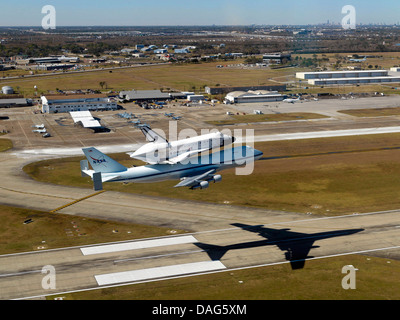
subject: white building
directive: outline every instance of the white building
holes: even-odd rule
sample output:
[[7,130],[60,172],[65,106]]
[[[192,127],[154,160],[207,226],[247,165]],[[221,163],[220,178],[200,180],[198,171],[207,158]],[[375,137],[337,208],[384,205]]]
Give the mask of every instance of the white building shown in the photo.
[[276,92],[271,92],[264,90],[260,90],[256,91],[247,91],[249,92],[241,91],[237,91],[231,92],[226,95],[224,103],[228,104],[241,103],[254,103],[278,101],[282,101],[284,98],[282,95]]
[[90,112],[91,111],[71,111],[70,114],[75,124],[79,124],[83,126],[85,128],[100,128],[101,126],[100,122],[98,120],[94,119]]
[[188,96],[187,94],[187,101],[193,102],[197,101],[196,102],[205,100],[205,97],[202,95],[189,94]]
[[350,71],[333,71],[311,72],[296,72],[296,78],[308,80],[311,79],[322,79],[345,78],[352,78],[379,77],[383,77],[388,76],[388,70],[354,70]]
[[400,76],[387,76],[385,77],[369,77],[347,78],[342,78],[320,79],[312,79],[308,80],[308,83],[312,85],[326,85],[357,84],[380,83],[391,83],[400,82]]
[[308,84],[313,85],[335,85],[358,84],[381,83],[393,83],[400,82],[400,76],[389,75],[389,72],[386,70],[353,70],[351,71],[334,71],[312,72],[302,72],[296,73],[296,77],[302,79],[308,80]]
[[267,54],[264,54],[263,57],[263,62],[265,62],[271,64],[281,64],[285,61],[290,61],[291,59],[291,54],[289,53],[283,54],[285,53],[271,53]]
[[69,99],[61,98],[48,99],[44,96],[41,97],[42,109],[42,113],[61,113],[75,111],[95,111],[102,110],[100,111],[111,110],[117,110],[118,108],[117,102],[113,101],[109,98],[105,97],[99,98],[71,98]]

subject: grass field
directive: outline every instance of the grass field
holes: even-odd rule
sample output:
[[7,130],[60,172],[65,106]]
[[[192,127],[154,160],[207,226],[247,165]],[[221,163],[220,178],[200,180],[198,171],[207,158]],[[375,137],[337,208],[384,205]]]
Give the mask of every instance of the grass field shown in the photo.
[[[226,170],[222,172],[223,179],[221,183],[213,184],[206,190],[173,189],[177,181],[170,181],[146,184],[138,184],[104,183],[105,190],[111,190],[156,196],[221,203],[244,206],[250,206],[276,210],[292,211],[326,215],[394,209],[400,207],[400,151],[399,134],[383,134],[368,136],[340,137],[335,138],[269,142],[258,143],[254,146],[264,152],[264,157],[256,162],[253,174],[243,176],[235,175],[235,169]],[[92,188],[91,178],[80,178],[79,157],[61,160],[51,160],[30,164],[23,169],[34,179],[51,183],[71,185]],[[133,164],[140,165],[138,161],[134,162],[125,154],[112,155],[115,159],[128,166]]]
[[232,115],[230,120],[225,120],[207,121],[209,124],[218,126],[221,125],[228,125],[242,123],[268,122],[279,121],[304,120],[327,118],[329,117],[323,115],[312,113],[284,113],[282,114],[266,114],[258,115],[260,114],[238,115]]
[[[281,85],[288,82],[294,81],[295,85],[287,87],[291,93],[304,93],[315,94],[321,92],[327,92],[335,94],[366,92],[383,92],[387,94],[400,94],[400,90],[392,89],[392,86],[376,84],[372,85],[350,86],[326,86],[322,88],[318,86],[313,87],[304,82],[300,83],[295,77],[295,72],[313,71],[305,68],[294,67],[278,69],[262,68],[253,68],[225,67],[229,65],[243,63],[243,58],[234,61],[224,62],[211,62],[196,64],[171,64],[156,66],[145,66],[141,67],[109,70],[98,70],[94,72],[88,72],[54,75],[42,77],[28,77],[16,79],[0,79],[1,86],[9,85],[15,88],[26,97],[34,97],[34,86],[37,86],[38,94],[46,94],[57,89],[66,90],[89,89],[106,91],[115,90],[130,90],[173,89],[183,91],[193,91],[200,92],[204,91],[204,86],[243,86],[266,85]],[[383,54],[384,58],[375,58],[380,61],[371,60],[371,63],[382,65],[386,67],[393,66],[398,59],[384,53],[377,53],[378,55]],[[102,88],[99,82],[105,82],[106,86]],[[334,54],[329,57],[334,62]],[[223,64],[223,69],[215,66]]]
[[[13,146],[13,144],[11,140],[3,138],[0,138],[0,147],[0,152],[6,151],[12,148]],[[3,135],[4,134],[0,134],[0,137]]]
[[399,116],[400,114],[400,107],[395,107],[391,108],[385,108],[367,109],[363,109],[343,110],[339,111],[339,112],[350,115],[360,117],[368,117],[389,116]]
[[[117,241],[169,235],[169,230],[165,228],[124,223],[113,222],[97,219],[92,219],[60,214],[53,214],[51,213],[0,205],[0,236],[1,240],[0,245],[0,254],[14,253],[38,250],[38,246],[44,249],[49,249],[105,242]],[[31,218],[33,222],[26,224],[23,222]],[[176,230],[177,234],[183,231]]]
[[[359,255],[345,256],[311,261],[307,261],[303,269],[291,270],[290,265],[286,264],[218,273],[193,277],[139,284],[115,288],[111,288],[61,295],[68,300],[107,300],[215,300],[337,300],[396,300],[400,298],[399,283],[400,262],[396,261]],[[356,289],[344,290],[341,285],[342,278],[346,276],[340,272],[345,265],[353,265],[359,270],[356,274]],[[54,299],[54,295],[47,298]]]
[[[94,89],[101,90],[100,82],[103,81],[107,83],[107,91],[112,90],[129,90],[133,89],[142,90],[149,90],[163,88],[167,88],[185,91],[192,91],[194,87],[197,91],[204,90],[204,86],[226,85],[233,86],[272,84],[280,84],[271,81],[268,79],[287,74],[293,74],[293,70],[278,70],[260,69],[256,68],[243,70],[238,68],[215,68],[220,63],[214,62],[209,63],[166,65],[121,69],[115,69],[111,72],[108,70],[101,70],[94,72],[90,72],[71,74],[65,74],[45,77],[41,77],[6,80],[0,80],[1,86],[8,85],[18,87],[23,94],[32,96],[34,92],[33,86],[36,85],[39,92],[47,93],[48,90],[54,90],[58,88],[62,90],[83,89],[89,88]],[[240,63],[242,60],[229,63]]]

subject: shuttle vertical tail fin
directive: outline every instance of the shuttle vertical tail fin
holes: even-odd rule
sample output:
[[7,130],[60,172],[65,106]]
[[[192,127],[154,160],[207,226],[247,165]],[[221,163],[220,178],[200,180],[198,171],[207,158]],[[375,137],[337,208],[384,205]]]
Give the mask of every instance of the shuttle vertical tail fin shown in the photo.
[[167,140],[163,137],[154,131],[147,125],[142,125],[140,128],[140,129],[144,135],[147,141],[152,142],[161,143],[163,142],[168,143],[168,140]]

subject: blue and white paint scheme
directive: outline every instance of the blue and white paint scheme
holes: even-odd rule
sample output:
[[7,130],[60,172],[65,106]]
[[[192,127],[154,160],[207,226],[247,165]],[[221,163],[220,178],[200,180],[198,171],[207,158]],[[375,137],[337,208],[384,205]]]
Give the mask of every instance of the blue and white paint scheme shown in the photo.
[[[82,176],[90,176],[94,183],[94,190],[102,190],[102,182],[128,182],[143,183],[156,182],[168,180],[182,180],[174,187],[188,187],[191,189],[203,189],[208,187],[211,181],[218,182],[222,179],[221,175],[215,173],[221,170],[234,167],[242,166],[255,161],[262,157],[263,152],[247,146],[240,147],[230,148],[206,155],[194,157],[185,160],[186,163],[181,162],[174,164],[161,164],[147,165],[127,168],[103,153],[93,147],[82,149],[87,159],[81,161],[81,170]],[[89,169],[89,162],[92,168],[93,169]]]

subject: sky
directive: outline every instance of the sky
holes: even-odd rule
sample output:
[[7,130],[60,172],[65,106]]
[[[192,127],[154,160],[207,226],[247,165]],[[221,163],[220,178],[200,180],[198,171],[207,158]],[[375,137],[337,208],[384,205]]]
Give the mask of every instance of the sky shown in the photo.
[[377,23],[396,24],[400,22],[400,0],[304,0],[288,0],[284,1],[274,0],[154,0],[131,0],[127,1],[117,0],[53,0],[0,0],[0,26],[41,26],[42,20],[47,14],[42,14],[42,7],[46,5],[53,5],[56,11],[56,26],[136,26],[159,25],[258,25],[297,25],[327,23],[327,21],[339,23],[345,15],[341,12],[344,5],[353,5],[356,10],[356,23]]

